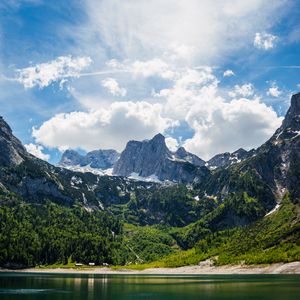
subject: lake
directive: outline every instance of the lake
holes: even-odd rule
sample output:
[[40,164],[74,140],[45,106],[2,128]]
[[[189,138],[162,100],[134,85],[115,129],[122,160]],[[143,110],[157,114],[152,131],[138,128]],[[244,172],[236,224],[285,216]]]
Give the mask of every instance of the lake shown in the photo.
[[215,275],[187,276],[127,275],[93,275],[45,274],[4,273],[0,273],[0,300],[7,300],[25,299],[59,300],[70,299],[74,300],[81,299],[87,300],[98,299],[124,300],[128,299],[183,300],[199,299],[230,300],[238,299],[243,300],[266,300],[270,299],[274,300],[278,299],[287,300],[300,299],[300,275]]

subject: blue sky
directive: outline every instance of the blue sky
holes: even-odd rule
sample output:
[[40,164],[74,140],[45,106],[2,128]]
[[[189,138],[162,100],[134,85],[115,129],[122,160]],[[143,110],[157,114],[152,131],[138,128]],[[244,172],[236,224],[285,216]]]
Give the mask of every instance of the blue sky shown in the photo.
[[86,151],[102,148],[113,148],[121,151],[128,140],[150,138],[158,132],[165,134],[169,146],[173,149],[181,145],[205,159],[217,153],[235,150],[240,147],[248,149],[258,146],[268,138],[280,124],[289,105],[290,95],[300,90],[300,43],[299,0],[254,0],[250,2],[234,0],[222,1],[171,0],[167,1],[75,0],[71,1],[19,0],[3,0],[0,5],[0,91],[1,113],[11,126],[16,134],[32,153],[53,163],[57,162],[63,150],[70,148]]

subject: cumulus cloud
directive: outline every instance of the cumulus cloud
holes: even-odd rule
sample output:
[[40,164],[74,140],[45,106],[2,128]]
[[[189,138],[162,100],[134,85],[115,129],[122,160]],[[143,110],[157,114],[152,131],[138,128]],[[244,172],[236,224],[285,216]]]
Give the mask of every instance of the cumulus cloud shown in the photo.
[[48,86],[54,82],[65,81],[66,78],[79,77],[81,71],[90,65],[92,61],[90,57],[77,57],[73,58],[72,56],[61,56],[52,61],[45,63],[38,64],[34,66],[16,70],[17,74],[16,80],[22,84],[23,84],[25,88],[32,88],[38,86],[39,88],[43,88]]
[[96,53],[104,53],[103,48],[109,49],[111,53],[117,53],[120,58],[139,59],[152,56],[161,58],[164,53],[172,53],[169,58],[184,58],[202,64],[217,63],[228,55],[232,55],[232,51],[237,51],[247,46],[254,35],[262,28],[269,28],[276,22],[283,11],[288,0],[273,0],[271,6],[268,0],[257,0],[247,1],[233,0],[229,1],[191,0],[187,2],[180,0],[161,1],[157,0],[124,1],[120,0],[85,0],[83,8],[89,21],[84,24],[80,24],[80,30],[72,30],[82,46]]
[[235,74],[232,70],[229,69],[225,71],[224,70],[223,77],[230,77],[235,75]]
[[282,91],[280,91],[278,85],[277,87],[276,83],[273,83],[271,87],[268,89],[267,94],[269,96],[271,96],[277,98],[282,94]]
[[236,85],[234,86],[234,90],[229,92],[229,96],[234,97],[238,97],[240,96],[245,97],[249,97],[253,95],[254,93],[254,88],[252,84],[250,83],[246,83],[248,84],[240,85]]
[[260,49],[267,50],[271,49],[275,47],[275,43],[278,39],[278,37],[274,35],[267,33],[259,33],[258,31],[255,35],[253,43],[256,48]]
[[230,152],[242,147],[248,149],[259,146],[269,138],[274,132],[274,130],[280,126],[282,119],[277,116],[273,109],[262,103],[258,100],[238,99],[230,102],[218,101],[215,107],[209,111],[204,111],[209,114],[206,119],[193,116],[193,121],[195,134],[192,138],[185,141],[184,145],[186,149],[197,154],[204,159],[208,159],[217,153],[228,151]]
[[62,114],[58,114],[49,120],[42,124],[41,128],[33,128],[33,135],[37,142],[47,147],[56,148],[63,150],[70,148],[80,148],[88,151],[102,148],[103,149],[111,148],[122,151],[128,141],[133,139],[142,140],[146,138],[151,138],[159,132],[164,132],[165,129],[175,124],[169,119],[162,116],[161,113],[162,108],[160,104],[152,104],[145,102],[114,102],[107,108],[86,112],[74,112]]
[[126,96],[127,92],[128,91],[124,88],[121,88],[116,80],[117,79],[111,78],[107,78],[101,81],[102,85],[102,86],[106,88],[112,95],[117,96],[122,96],[122,97]]
[[38,145],[31,143],[29,144],[24,145],[27,151],[36,157],[37,157],[43,160],[48,161],[50,157],[50,155],[44,153],[44,148],[40,145]]
[[241,147],[248,148],[257,147],[267,140],[281,124],[282,119],[278,117],[274,110],[263,103],[256,97],[253,98],[254,88],[251,83],[234,87],[235,98],[232,100],[221,97],[218,88],[218,80],[213,73],[213,70],[209,68],[204,68],[200,70],[186,70],[176,79],[172,88],[161,90],[157,95],[161,100],[165,99],[164,111],[166,115],[173,119],[185,121],[195,133],[192,138],[185,140],[183,144],[187,150],[196,154],[204,159],[208,159],[218,153],[228,151],[232,152]]
[[[208,159],[218,153],[226,151],[233,151],[241,147],[248,148],[257,147],[267,140],[280,124],[282,119],[278,117],[272,108],[265,105],[254,93],[254,86],[250,83],[235,86],[231,92],[231,98],[227,99],[219,90],[219,81],[213,72],[213,68],[205,67],[195,69],[188,67],[177,69],[162,60],[159,64],[163,68],[154,68],[147,72],[143,70],[145,65],[152,65],[152,59],[149,64],[146,60],[138,66],[140,76],[149,78],[154,75],[161,78],[163,73],[173,72],[168,79],[168,84],[155,92],[147,101],[125,102],[116,102],[96,107],[90,104],[86,108],[94,109],[83,112],[75,112],[64,114],[59,114],[47,121],[38,128],[33,129],[33,135],[38,143],[48,147],[56,147],[61,150],[80,147],[88,151],[101,148],[114,148],[120,151],[124,148],[128,140],[134,139],[141,140],[152,137],[159,132],[163,133],[184,122],[194,134],[192,137],[182,142],[186,149],[198,155],[204,159]],[[123,62],[113,61],[114,68],[124,69],[132,67],[133,63],[129,61]],[[174,136],[167,138],[167,144],[173,151],[179,145]],[[81,97],[80,93],[77,97]]]

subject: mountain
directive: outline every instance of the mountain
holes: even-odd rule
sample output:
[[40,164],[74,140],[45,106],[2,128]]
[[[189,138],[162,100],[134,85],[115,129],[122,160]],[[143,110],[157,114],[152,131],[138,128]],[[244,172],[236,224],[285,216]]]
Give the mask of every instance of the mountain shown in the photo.
[[241,148],[236,151],[232,153],[228,152],[218,154],[213,157],[208,161],[207,161],[206,165],[209,169],[214,170],[221,167],[227,167],[233,164],[239,163],[240,162],[254,155],[255,154],[255,150],[253,149],[249,151],[247,151],[242,148]]
[[85,155],[82,155],[77,152],[73,150],[66,150],[63,154],[61,159],[58,165],[62,167],[66,167],[66,168],[85,171],[85,170],[94,172],[98,170],[103,171],[112,168],[115,163],[119,158],[120,154],[114,150],[111,149],[107,150],[97,150],[89,152]]
[[[121,202],[129,199],[131,189],[135,189],[138,185],[140,189],[148,189],[155,184],[131,181],[127,179],[119,177],[98,176],[94,174],[77,172],[60,167],[56,167],[29,154],[20,141],[13,135],[10,126],[0,117],[0,194],[11,195],[29,203],[45,203],[49,201],[68,207],[72,206],[76,203],[87,210],[105,210],[107,205],[116,202]],[[76,154],[71,158],[75,161]],[[93,157],[94,151],[88,157]],[[109,160],[109,154],[105,157]],[[99,163],[95,158],[94,162]],[[106,154],[112,152],[108,151]]]
[[[164,137],[160,134],[147,141],[130,141],[114,166],[114,174],[119,176],[101,176],[87,172],[81,173],[51,165],[29,154],[1,117],[0,122],[0,243],[6,246],[0,249],[0,266],[14,264],[31,265],[68,262],[69,258],[86,262],[95,260],[98,265],[107,261],[112,264],[125,264],[131,262],[150,261],[182,249],[192,249],[168,260],[171,265],[181,260],[181,264],[196,263],[207,258],[212,258],[218,263],[245,262],[262,263],[300,260],[300,207],[300,93],[291,98],[291,105],[281,126],[268,141],[251,153],[239,150],[231,154],[235,162],[210,171],[199,158],[181,148],[174,153],[167,148]],[[146,178],[153,175],[161,181],[166,180],[177,182],[172,184],[165,184],[132,180],[127,177],[133,174]],[[74,152],[70,152],[64,161],[79,164],[82,157]],[[127,223],[123,228],[122,221]]]
[[285,117],[281,126],[267,142],[257,149],[255,157],[251,160],[249,160],[248,165],[256,170],[263,180],[269,184],[279,198],[287,191],[292,192],[292,198],[299,201],[300,191],[299,178],[300,180],[300,93],[299,93],[292,96],[290,107]]
[[[272,137],[260,147],[256,149],[254,155],[236,164],[231,165],[226,168],[220,168],[211,173],[199,183],[195,184],[194,188],[199,191],[199,198],[201,202],[208,197],[221,204],[214,210],[189,228],[185,235],[189,240],[184,239],[182,245],[190,247],[206,235],[208,231],[213,232],[239,226],[244,226],[262,218],[267,215],[272,214],[282,207],[284,198],[287,194],[293,204],[300,204],[300,93],[292,96],[291,105],[280,128],[278,128]],[[193,235],[193,239],[189,238]]]
[[185,183],[192,182],[201,178],[210,172],[208,170],[204,165],[206,163],[195,155],[186,152],[184,148],[180,148],[177,152],[171,152],[166,145],[165,138],[162,134],[158,134],[150,140],[138,141],[129,141],[126,146],[119,159],[114,166],[113,171],[114,175],[130,177],[131,176],[137,176],[145,178],[149,177],[156,178],[161,181],[171,181]]

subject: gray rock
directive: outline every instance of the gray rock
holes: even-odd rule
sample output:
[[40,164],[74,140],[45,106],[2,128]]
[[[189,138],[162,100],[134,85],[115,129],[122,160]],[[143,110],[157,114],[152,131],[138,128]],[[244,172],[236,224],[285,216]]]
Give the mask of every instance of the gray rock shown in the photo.
[[12,131],[8,124],[6,123],[2,117],[0,117],[0,154],[1,152],[0,159],[0,165],[3,166],[15,166],[21,164],[28,155],[27,151],[26,150],[22,144],[12,133]]
[[164,181],[166,180],[178,182],[192,182],[197,176],[201,176],[208,170],[204,167],[204,161],[203,161],[195,155],[188,153],[184,148],[180,148],[177,152],[171,152],[166,145],[165,138],[162,134],[158,134],[150,140],[138,141],[129,141],[126,146],[125,150],[121,154],[120,158],[116,163],[113,170],[113,175],[126,176],[130,176],[133,174],[143,177],[156,176],[159,180]]
[[115,163],[119,158],[120,154],[114,150],[111,149],[107,150],[97,150],[89,152],[85,155],[81,155],[74,150],[66,150],[63,154],[61,159],[58,166],[67,167],[78,166],[83,167],[88,166],[91,168],[105,170],[113,167]]

